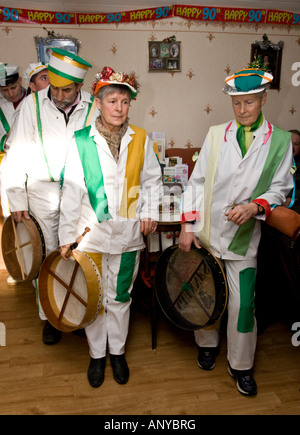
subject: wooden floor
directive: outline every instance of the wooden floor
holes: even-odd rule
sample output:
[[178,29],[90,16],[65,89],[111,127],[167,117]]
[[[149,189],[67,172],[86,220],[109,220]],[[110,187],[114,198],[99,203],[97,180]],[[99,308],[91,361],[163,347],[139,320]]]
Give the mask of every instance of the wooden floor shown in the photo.
[[210,372],[201,371],[196,364],[197,353],[191,332],[180,330],[169,323],[161,313],[158,324],[158,346],[156,350],[151,349],[150,311],[141,303],[134,303],[127,349],[127,358],[131,373],[129,383],[121,386],[113,380],[111,368],[108,361],[105,381],[99,389],[93,389],[89,386],[86,374],[89,361],[88,347],[85,338],[65,333],[60,343],[54,346],[45,346],[41,341],[42,323],[38,318],[33,287],[29,284],[7,285],[6,281],[8,274],[0,261],[0,321],[6,326],[6,346],[0,347],[0,415],[61,414],[93,414],[110,416],[131,415],[153,415],[157,416],[235,414],[300,414],[300,347],[293,347],[291,343],[291,333],[284,324],[277,323],[270,326],[258,339],[255,376],[259,391],[257,397],[247,398],[237,392],[234,381],[227,373],[226,348],[226,336],[222,337],[222,345],[215,369]]

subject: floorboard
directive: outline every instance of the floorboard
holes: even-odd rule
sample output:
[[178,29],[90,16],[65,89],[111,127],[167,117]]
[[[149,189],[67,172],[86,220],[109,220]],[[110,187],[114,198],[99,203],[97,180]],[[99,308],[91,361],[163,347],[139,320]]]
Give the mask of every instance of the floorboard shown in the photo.
[[255,377],[259,390],[257,397],[247,398],[237,392],[234,381],[227,373],[226,348],[226,335],[222,335],[222,345],[215,369],[210,372],[201,371],[196,364],[197,354],[192,332],[182,330],[174,326],[160,313],[158,320],[157,350],[151,349],[151,330],[149,309],[138,301],[133,304],[130,330],[126,352],[131,374],[128,384],[119,386],[113,379],[109,360],[107,364],[105,381],[99,389],[93,389],[89,386],[86,373],[89,362],[88,346],[85,338],[76,336],[72,333],[64,334],[60,343],[54,346],[45,346],[41,339],[43,324],[38,317],[34,290],[30,282],[11,286],[7,285],[8,274],[0,257],[0,320],[6,329],[6,346],[0,346],[0,415],[83,415],[87,414],[111,416],[148,415],[167,416],[203,415],[300,415],[300,347],[294,347],[291,342],[292,333],[284,323],[271,324],[258,339],[255,370]]

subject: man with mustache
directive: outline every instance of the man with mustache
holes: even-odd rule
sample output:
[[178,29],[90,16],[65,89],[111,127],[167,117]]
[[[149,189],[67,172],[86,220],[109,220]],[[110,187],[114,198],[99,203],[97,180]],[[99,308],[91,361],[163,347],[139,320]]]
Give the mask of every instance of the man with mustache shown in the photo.
[[[7,192],[12,216],[16,222],[20,222],[22,216],[29,220],[29,212],[34,216],[41,226],[45,239],[47,251],[47,255],[58,248],[58,228],[61,186],[66,155],[75,131],[86,126],[97,113],[90,94],[82,90],[83,82],[86,74],[91,65],[83,59],[65,50],[53,48],[48,65],[48,73],[50,85],[46,88],[27,97],[20,112],[17,125],[13,128],[8,142],[9,150],[7,156]],[[61,332],[54,329],[47,320],[43,332],[43,340],[45,344],[55,344],[61,339]],[[47,319],[39,305],[39,314],[42,321]]]

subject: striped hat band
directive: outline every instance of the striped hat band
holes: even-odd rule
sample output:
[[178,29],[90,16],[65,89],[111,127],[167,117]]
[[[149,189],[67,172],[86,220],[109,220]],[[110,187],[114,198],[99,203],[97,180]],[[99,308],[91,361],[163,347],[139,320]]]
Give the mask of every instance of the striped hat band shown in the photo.
[[248,68],[237,71],[234,75],[230,76],[225,79],[225,85],[224,92],[230,95],[241,95],[246,94],[257,93],[262,91],[267,87],[265,86],[272,82],[273,78],[272,74],[264,70]]
[[83,83],[86,74],[88,70],[91,65],[87,62],[72,53],[65,51],[67,50],[57,49],[53,48],[50,58],[48,66],[49,76],[49,80],[52,85],[58,87],[68,86],[70,84],[74,82],[77,83]]

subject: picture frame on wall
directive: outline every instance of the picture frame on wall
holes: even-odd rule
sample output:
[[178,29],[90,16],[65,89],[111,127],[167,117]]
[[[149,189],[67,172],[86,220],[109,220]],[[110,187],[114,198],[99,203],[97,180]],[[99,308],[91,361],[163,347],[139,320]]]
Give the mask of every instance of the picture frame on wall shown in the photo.
[[283,45],[284,45],[283,41],[280,41],[276,44],[271,42],[265,34],[262,41],[256,41],[251,44],[251,51],[250,62],[252,62],[260,56],[263,62],[267,69],[274,77],[272,82],[269,87],[272,89],[280,89],[280,84],[281,66]]
[[149,70],[149,72],[181,72],[181,42],[170,40],[172,41],[148,41]]
[[48,64],[52,48],[60,48],[69,51],[77,56],[79,49],[79,42],[77,39],[69,37],[50,37],[46,38],[40,37],[35,37],[35,42],[37,50],[38,57],[38,61]]

